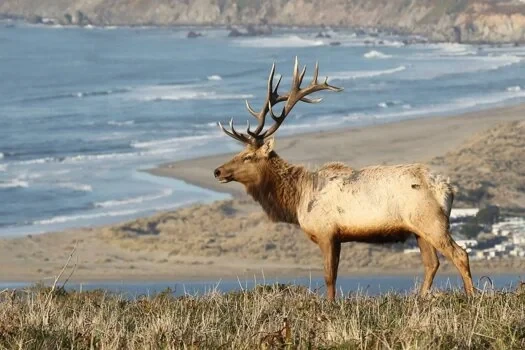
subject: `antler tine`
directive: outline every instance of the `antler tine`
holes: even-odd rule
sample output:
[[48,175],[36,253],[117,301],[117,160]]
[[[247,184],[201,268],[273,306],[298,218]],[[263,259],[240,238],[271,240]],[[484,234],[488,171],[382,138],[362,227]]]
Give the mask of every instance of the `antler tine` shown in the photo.
[[231,130],[231,132],[229,131],[225,128],[224,127],[221,122],[216,123],[224,133],[238,141],[243,142],[241,143],[249,144],[253,143],[252,139],[249,138],[245,135],[238,133],[234,128],[233,122],[233,118],[232,117],[229,123]]
[[296,55],[293,71],[292,84],[290,91],[286,94],[280,97],[282,98],[286,97],[286,103],[280,115],[276,116],[272,110],[273,105],[269,104],[268,106],[272,119],[276,122],[261,136],[268,137],[275,133],[295,105],[300,101],[308,103],[318,103],[322,101],[322,98],[311,98],[305,97],[308,95],[318,91],[325,90],[335,91],[338,92],[344,89],[328,84],[327,78],[322,84],[318,84],[319,65],[316,63],[312,80],[308,86],[304,88],[301,88],[301,84],[304,78],[306,70],[306,65],[299,74],[299,63]]
[[247,107],[249,111],[258,121],[258,125],[253,132],[248,128],[247,132],[253,139],[258,138],[260,133],[264,127],[266,114],[268,113],[268,107],[267,107],[269,103],[278,103],[273,101],[279,97],[277,92],[282,76],[280,78],[274,90],[273,86],[273,82],[275,74],[275,63],[273,63],[269,76],[267,84],[267,93],[264,105],[263,106],[259,113],[255,112],[247,102]]
[[258,114],[258,113],[253,110],[248,101],[249,100],[245,100],[246,107],[250,114],[255,117],[257,118]]

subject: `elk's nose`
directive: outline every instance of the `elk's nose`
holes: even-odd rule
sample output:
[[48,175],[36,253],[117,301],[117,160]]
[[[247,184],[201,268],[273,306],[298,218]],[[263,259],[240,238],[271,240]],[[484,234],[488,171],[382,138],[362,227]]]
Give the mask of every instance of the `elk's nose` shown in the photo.
[[217,168],[216,170],[215,168],[214,174],[215,178],[218,178],[221,174],[221,172],[219,168]]

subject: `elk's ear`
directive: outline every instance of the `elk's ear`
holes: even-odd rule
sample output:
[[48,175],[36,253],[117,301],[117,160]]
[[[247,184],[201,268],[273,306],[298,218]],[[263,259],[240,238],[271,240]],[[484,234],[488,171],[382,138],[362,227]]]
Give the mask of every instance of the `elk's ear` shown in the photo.
[[275,142],[273,137],[272,137],[265,140],[264,143],[259,149],[260,154],[266,157],[273,151]]

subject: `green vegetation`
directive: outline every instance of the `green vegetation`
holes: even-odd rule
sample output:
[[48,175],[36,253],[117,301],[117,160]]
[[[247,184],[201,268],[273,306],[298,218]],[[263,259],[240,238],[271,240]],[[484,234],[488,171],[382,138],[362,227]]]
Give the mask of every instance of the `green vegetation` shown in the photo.
[[438,293],[426,298],[410,295],[388,294],[376,297],[353,294],[332,303],[304,288],[293,286],[274,285],[266,287],[260,287],[253,291],[223,294],[213,293],[200,297],[173,297],[169,291],[152,298],[139,298],[132,300],[100,291],[90,292],[66,292],[62,289],[34,288],[22,291],[0,291],[0,348],[49,349],[65,348],[86,349],[92,348],[115,349],[297,349],[391,349],[523,349],[525,345],[525,293],[517,291],[502,292],[482,291],[470,299],[461,292]]

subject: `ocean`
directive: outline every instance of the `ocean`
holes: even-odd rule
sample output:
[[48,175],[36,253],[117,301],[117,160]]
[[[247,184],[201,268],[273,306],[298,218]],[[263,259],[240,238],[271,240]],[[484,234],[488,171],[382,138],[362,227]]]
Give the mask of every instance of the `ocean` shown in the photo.
[[[329,76],[332,83],[345,88],[343,93],[319,93],[325,100],[319,105],[298,105],[280,131],[280,135],[367,125],[406,119],[442,115],[520,103],[525,100],[525,47],[448,44],[403,44],[403,37],[393,36],[375,37],[359,36],[350,30],[328,31],[332,38],[316,38],[317,29],[277,29],[271,37],[229,38],[225,29],[198,28],[205,35],[197,39],[186,39],[187,28],[73,28],[25,25],[6,26],[0,23],[0,236],[14,236],[118,222],[193,203],[214,201],[228,196],[170,179],[158,178],[140,171],[165,162],[239,150],[240,146],[222,134],[216,126],[217,121],[227,122],[233,116],[240,126],[251,118],[245,109],[244,99],[258,109],[264,97],[267,78],[272,62],[277,64],[277,72],[284,75],[282,89],[288,87],[295,55],[310,68],[306,75],[311,75],[315,62],[320,62],[320,76]],[[340,45],[329,45],[336,40]]]
[[[326,288],[322,277],[313,277],[266,279],[262,276],[254,276],[253,279],[222,280],[190,281],[111,281],[81,283],[77,282],[59,283],[58,286],[63,286],[68,290],[85,291],[102,290],[124,296],[131,299],[141,296],[152,296],[165,291],[169,288],[174,296],[201,296],[213,293],[226,293],[245,290],[246,291],[252,290],[255,286],[282,284],[306,287],[314,293],[325,294]],[[408,294],[417,293],[422,282],[421,278],[406,276],[372,276],[339,276],[337,283],[337,294],[347,296],[354,294],[367,295],[373,296],[388,293]],[[520,276],[511,274],[496,274],[489,277],[474,275],[473,280],[475,287],[481,290],[514,291],[521,281]],[[450,291],[463,291],[461,279],[458,274],[450,276],[438,274],[434,279],[433,290]],[[35,284],[27,282],[0,282],[0,289],[22,289],[30,287]],[[51,285],[53,281],[48,281],[47,285]]]

